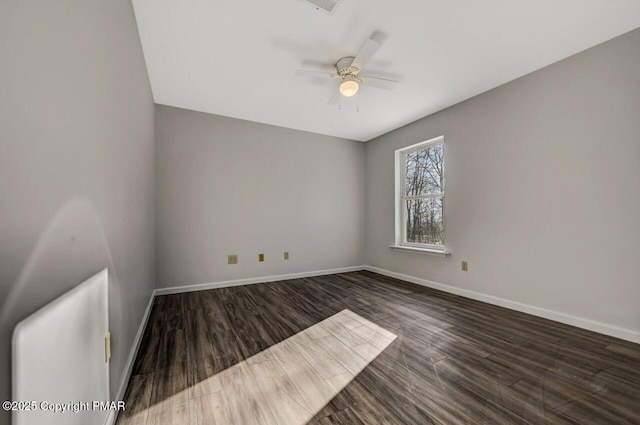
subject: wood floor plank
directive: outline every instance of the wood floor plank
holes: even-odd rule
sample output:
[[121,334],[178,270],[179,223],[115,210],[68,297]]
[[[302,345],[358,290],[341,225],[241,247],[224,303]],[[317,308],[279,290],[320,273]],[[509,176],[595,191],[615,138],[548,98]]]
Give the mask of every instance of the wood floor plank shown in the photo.
[[[332,335],[316,339],[317,345],[323,348],[326,354],[336,360],[348,371],[354,375],[358,373],[368,364],[368,360],[363,357],[341,340],[332,334]],[[357,340],[350,340],[354,347],[361,346],[368,343],[360,338]]]
[[132,375],[144,374],[154,372],[156,368],[156,363],[158,352],[158,348],[161,336],[164,331],[164,317],[163,310],[164,301],[153,305],[138,351],[138,354],[132,370]]
[[189,423],[189,406],[187,401],[175,404],[168,404],[162,403],[154,405],[150,408],[148,418],[146,424],[149,425],[183,425]]
[[194,310],[204,310],[204,301],[203,303],[204,297],[200,293],[196,292],[187,292],[182,294],[183,296],[183,307],[185,311]]
[[170,330],[161,335],[158,348],[157,366],[164,366],[178,362],[184,362],[187,360],[186,355],[186,344],[185,333],[183,329],[178,329],[176,330]]
[[274,348],[274,354],[281,367],[288,375],[308,407],[311,412],[317,412],[323,407],[327,400],[331,400],[335,394],[329,385],[309,364],[299,351],[289,344],[283,343]]
[[208,333],[208,337],[212,350],[213,355],[220,357],[227,357],[233,364],[238,363],[245,359],[245,355],[243,353],[243,348],[237,335],[237,332],[233,331],[218,331]]
[[481,423],[524,424],[535,424],[536,422],[530,422],[521,411],[517,411],[506,403],[504,394],[509,391],[509,387],[496,380],[490,375],[477,370],[457,360],[447,359],[435,364],[440,380],[444,383],[445,392],[464,402],[464,404],[471,412],[470,416],[476,421]]
[[365,425],[350,408],[346,408],[331,415],[326,417],[319,421],[319,425]]
[[224,392],[225,391],[218,391],[190,400],[190,410],[189,423],[193,425],[231,425],[232,421]]
[[354,375],[349,372],[343,372],[345,373],[338,374],[325,379],[326,382],[338,393],[350,383],[354,379]]
[[[336,411],[343,410],[348,406],[356,416],[366,425],[391,425],[406,424],[400,418],[387,408],[385,404],[358,382],[352,381],[332,402],[337,403],[338,407],[344,407]],[[315,417],[321,419],[321,414]]]
[[197,398],[207,394],[223,390],[223,386],[220,373],[237,364],[226,357],[212,355],[208,355],[203,357],[198,361],[189,365],[188,374],[189,398]]
[[189,397],[188,392],[188,383],[186,362],[176,362],[163,367],[159,367],[154,374],[154,378],[150,404],[153,406],[158,405],[162,405],[166,406],[174,404],[183,404],[187,402]]
[[[385,349],[397,336],[390,332],[379,327],[375,328],[367,325],[363,325],[349,329],[350,331],[361,338],[367,343],[381,349]],[[351,347],[354,348],[363,344],[357,344],[357,345]]]
[[118,422],[119,425],[146,425],[153,383],[153,379],[154,373],[149,374],[135,375],[131,377],[124,399],[125,403],[125,410],[119,415]]
[[314,370],[324,379],[341,374],[346,373],[347,369],[337,360],[333,357],[327,354],[321,341],[307,337],[304,335],[298,334],[289,341],[286,342],[293,346],[305,359]]
[[188,362],[190,367],[204,357],[214,354],[214,350],[209,337],[210,331],[207,327],[207,323],[205,319],[203,310],[191,310],[185,312],[184,317],[186,346],[185,347]]
[[222,379],[224,388],[224,392],[229,410],[230,424],[262,425],[277,425],[277,423],[252,373],[248,364],[241,362],[222,373]]
[[624,405],[622,410],[619,405],[620,400],[615,401],[611,404],[611,400],[606,400],[599,396],[595,395],[588,395],[586,397],[574,400],[555,409],[553,413],[568,421],[581,424],[606,425],[612,424],[621,425],[638,425],[638,409],[637,404],[635,407]]
[[269,360],[249,367],[251,371],[262,391],[266,402],[279,425],[294,425],[306,423],[312,417],[312,413],[309,407],[300,394],[291,379],[276,360]]
[[381,404],[385,406],[385,410],[390,411],[404,423],[408,424],[433,423],[433,421],[423,421],[424,414],[416,404],[410,382],[409,371],[394,363],[391,369],[380,367],[380,357],[373,362],[371,367],[364,370],[353,380],[360,384],[378,400]]
[[165,296],[164,304],[162,309],[164,314],[164,323],[163,330],[166,331],[179,329],[183,329],[184,325],[184,294],[176,294],[169,296]]

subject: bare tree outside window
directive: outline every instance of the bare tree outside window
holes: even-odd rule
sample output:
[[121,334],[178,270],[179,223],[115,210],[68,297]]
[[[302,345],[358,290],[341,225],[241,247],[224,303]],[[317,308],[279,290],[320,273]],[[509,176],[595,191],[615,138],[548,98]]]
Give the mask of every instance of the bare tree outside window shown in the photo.
[[444,153],[442,137],[436,143],[430,142],[425,142],[424,146],[413,147],[409,150],[402,152],[401,160],[403,164],[402,188],[400,201],[403,215],[403,242],[409,244],[442,246],[444,242],[444,222],[443,218],[444,190]]

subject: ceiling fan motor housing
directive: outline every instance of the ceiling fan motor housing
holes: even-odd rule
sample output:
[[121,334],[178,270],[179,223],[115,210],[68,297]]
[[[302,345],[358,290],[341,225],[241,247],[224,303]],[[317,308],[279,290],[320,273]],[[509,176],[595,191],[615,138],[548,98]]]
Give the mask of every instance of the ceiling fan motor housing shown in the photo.
[[356,67],[352,67],[351,65],[355,58],[353,57],[345,57],[341,59],[336,63],[336,69],[339,76],[344,78],[345,76],[350,75],[354,77],[360,72],[360,68]]

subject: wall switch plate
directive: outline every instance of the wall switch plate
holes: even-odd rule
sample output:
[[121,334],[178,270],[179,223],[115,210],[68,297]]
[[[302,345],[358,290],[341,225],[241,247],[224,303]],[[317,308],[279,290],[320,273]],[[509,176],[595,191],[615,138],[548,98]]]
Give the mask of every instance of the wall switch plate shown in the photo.
[[289,252],[284,252],[284,259],[287,260],[289,259]]
[[264,254],[260,253],[258,257],[259,257],[259,262],[264,262]]
[[108,363],[110,359],[111,355],[111,343],[110,332],[107,332],[106,336],[105,337],[105,363]]
[[461,266],[461,270],[466,272],[467,270],[468,272],[468,262],[466,261],[462,261]]
[[238,255],[228,255],[228,264],[237,264],[238,262]]

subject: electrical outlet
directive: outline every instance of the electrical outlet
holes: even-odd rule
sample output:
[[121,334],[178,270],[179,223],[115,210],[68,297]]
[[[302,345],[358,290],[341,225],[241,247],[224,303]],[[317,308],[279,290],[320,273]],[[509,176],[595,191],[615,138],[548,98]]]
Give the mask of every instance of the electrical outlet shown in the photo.
[[468,272],[468,262],[466,261],[462,261],[461,266],[461,270],[466,272],[467,270]]
[[259,262],[264,262],[264,254],[262,253],[260,253],[258,257]]
[[288,260],[289,258],[289,252],[284,252],[284,260]]
[[237,254],[235,255],[228,255],[228,264],[238,264],[238,256]]

